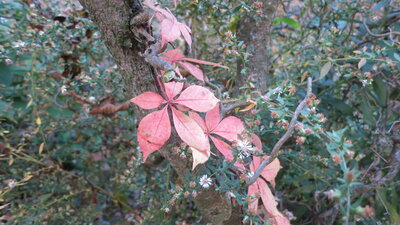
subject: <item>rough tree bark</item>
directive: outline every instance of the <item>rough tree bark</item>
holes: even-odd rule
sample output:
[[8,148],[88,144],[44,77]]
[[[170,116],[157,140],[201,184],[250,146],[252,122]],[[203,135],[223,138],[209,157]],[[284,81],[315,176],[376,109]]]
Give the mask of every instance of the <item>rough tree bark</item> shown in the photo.
[[[88,10],[91,18],[98,26],[105,44],[119,67],[124,77],[124,84],[127,98],[131,98],[140,94],[146,91],[152,91],[159,92],[154,78],[153,69],[144,60],[139,54],[145,50],[145,46],[137,42],[129,28],[130,18],[141,5],[139,0],[79,0],[86,10]],[[205,220],[214,224],[221,224],[226,220],[230,218],[232,214],[231,200],[221,192],[211,189],[200,193],[195,199],[195,203]],[[184,178],[186,172],[190,171],[191,166],[189,162],[182,159],[170,149],[163,147],[159,152],[166,158],[181,178]],[[139,120],[146,113],[137,108],[136,114]],[[176,137],[170,140],[165,146],[172,144],[178,145]],[[240,224],[240,220],[238,222],[229,224]]]
[[249,79],[252,79],[252,83],[256,85],[256,89],[262,92],[266,92],[267,86],[271,79],[271,74],[269,74],[270,64],[270,53],[269,53],[272,35],[271,35],[272,27],[275,15],[275,12],[279,2],[276,0],[251,0],[250,3],[261,2],[263,6],[259,9],[263,12],[259,17],[262,19],[258,22],[255,20],[253,15],[245,15],[238,25],[237,35],[239,40],[243,41],[247,46],[247,50],[251,55],[248,62],[246,64],[247,71],[244,75],[240,72],[244,66],[242,61],[238,61],[236,86],[241,87],[246,85]]

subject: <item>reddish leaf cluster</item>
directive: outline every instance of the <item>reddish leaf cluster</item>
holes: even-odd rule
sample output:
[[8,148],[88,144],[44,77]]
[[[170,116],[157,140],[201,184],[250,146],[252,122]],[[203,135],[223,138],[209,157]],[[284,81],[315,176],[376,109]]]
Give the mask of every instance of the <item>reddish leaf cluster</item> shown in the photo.
[[[209,138],[220,153],[230,162],[234,159],[229,142],[238,142],[240,136],[245,130],[243,122],[237,117],[231,116],[221,119],[220,112],[219,99],[215,98],[214,94],[204,87],[192,85],[183,90],[183,83],[177,82],[170,82],[163,84],[165,98],[155,92],[146,92],[130,100],[131,102],[144,109],[157,109],[144,117],[139,123],[137,135],[137,139],[145,161],[150,154],[160,149],[170,138],[172,128],[170,118],[172,117],[173,126],[181,140],[187,144],[192,151],[193,159],[193,170],[198,164],[207,162],[211,154]],[[261,175],[264,179],[260,178],[248,188],[248,196],[257,196],[249,202],[249,211],[254,214],[259,214],[259,199],[261,198],[267,216],[273,224],[284,225],[290,224],[288,220],[278,211],[275,199],[266,181],[275,186],[274,180],[281,167],[277,158],[263,170]],[[175,41],[182,35],[190,48],[191,45],[190,28],[179,22],[169,10],[153,5],[150,0],[146,0],[143,4],[154,10],[156,18],[161,22],[161,45],[165,47],[166,43]],[[185,57],[178,48],[162,53],[161,59],[173,65],[175,72],[182,77],[180,66],[200,81],[205,81],[204,72],[195,64],[202,64],[227,68],[219,64]],[[253,161],[249,166],[239,162],[234,163],[241,170],[254,172],[259,166],[262,160],[267,159],[268,156],[261,157],[253,156]],[[262,148],[261,142],[257,135],[252,134],[252,142],[260,152]],[[206,113],[205,119],[198,113]],[[256,104],[245,109],[249,110]]]
[[[205,121],[203,119],[200,115],[194,112],[189,112],[189,116],[196,121],[203,131],[206,136],[210,138],[220,153],[224,156],[226,160],[231,161],[234,159],[231,151],[232,147],[221,139],[220,137],[224,138],[230,142],[238,140],[238,136],[245,130],[243,123],[238,117],[230,116],[221,120],[220,115],[219,103],[215,107],[206,114]],[[199,156],[193,158],[200,161],[194,161],[193,168],[197,166],[197,164],[206,162],[210,155],[202,154],[196,148],[192,148],[193,155],[199,154]],[[208,143],[208,151],[210,151],[210,146]]]
[[[192,85],[182,91],[183,87],[183,83],[177,82],[170,82],[164,84],[167,100],[155,93],[151,92],[146,92],[130,100],[132,102],[144,109],[154,109],[163,106],[161,110],[155,111],[144,117],[139,124],[137,137],[139,146],[143,152],[145,161],[149,154],[161,148],[169,138],[171,133],[171,126],[169,118],[169,109],[172,113],[172,116],[175,128],[180,138],[188,145],[201,151],[209,151],[209,145],[203,131],[195,121],[183,112],[182,105],[198,112],[206,112],[214,108],[219,101],[208,89],[196,85]],[[175,98],[179,93],[179,97]]]
[[[249,201],[249,212],[258,216],[259,212],[259,200],[261,197],[262,205],[265,209],[267,217],[271,220],[273,224],[278,225],[290,225],[289,221],[277,208],[277,203],[275,200],[274,196],[265,180],[269,182],[274,188],[275,184],[275,178],[279,171],[281,167],[279,160],[276,159],[266,167],[264,169],[260,175],[265,179],[258,178],[256,182],[252,184],[248,187],[248,194],[251,198]],[[260,157],[256,156],[253,156],[253,160],[250,166],[250,171],[254,173],[257,168],[258,168],[262,161],[269,158],[269,156]],[[262,149],[262,145],[261,141],[257,135],[252,134],[253,142],[259,151]]]
[[172,42],[176,40],[182,35],[189,46],[190,48],[192,40],[190,35],[191,31],[189,27],[186,25],[182,23],[178,22],[174,15],[167,9],[164,9],[159,6],[154,6],[151,1],[152,0],[147,0],[143,3],[156,12],[156,17],[161,23],[161,33],[162,41],[161,43],[163,47],[167,42]]

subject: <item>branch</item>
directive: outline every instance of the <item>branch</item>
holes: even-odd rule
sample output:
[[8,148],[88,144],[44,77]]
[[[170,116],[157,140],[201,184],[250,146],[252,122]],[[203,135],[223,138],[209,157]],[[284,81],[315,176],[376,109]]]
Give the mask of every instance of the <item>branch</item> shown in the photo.
[[163,51],[163,50],[159,41],[157,41],[157,42],[151,45],[147,48],[143,54],[139,54],[144,57],[145,61],[147,62],[156,69],[158,70],[169,71],[173,71],[174,69],[174,67],[168,62],[158,57],[158,54]]
[[375,34],[371,31],[366,23],[366,21],[364,17],[362,21],[365,28],[368,34],[369,34],[374,37],[383,37],[390,36],[392,38],[393,35],[400,35],[400,32],[394,32],[390,30],[390,32],[381,34]]
[[400,169],[400,146],[398,146],[395,152],[394,152],[392,160],[390,164],[390,170],[385,176],[378,180],[370,184],[355,186],[353,190],[352,191],[352,198],[356,198],[355,197],[367,192],[371,191],[381,186],[394,179],[398,173]]
[[279,151],[282,146],[288,139],[292,134],[293,133],[296,122],[301,110],[303,109],[307,101],[309,96],[312,92],[312,78],[308,76],[307,83],[307,90],[305,98],[303,99],[297,107],[290,122],[289,126],[286,132],[279,140],[275,145],[273,148],[269,158],[263,161],[257,169],[254,174],[246,183],[246,185],[250,185],[254,183],[260,175],[264,168],[270,164],[271,162],[277,158]]
[[232,110],[238,107],[245,107],[255,103],[251,102],[237,102],[239,103],[235,103],[227,107],[222,109],[221,112],[222,115],[225,116]]

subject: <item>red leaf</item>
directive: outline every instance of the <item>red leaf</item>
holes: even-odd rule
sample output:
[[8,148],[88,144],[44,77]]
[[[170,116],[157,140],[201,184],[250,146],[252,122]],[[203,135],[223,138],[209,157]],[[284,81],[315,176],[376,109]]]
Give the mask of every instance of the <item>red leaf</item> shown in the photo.
[[182,92],[178,98],[171,103],[177,103],[188,107],[196,111],[201,112],[206,112],[214,108],[215,106],[219,101],[214,95],[214,94],[207,89],[203,87],[195,85],[191,85],[193,86],[190,86]]
[[[173,63],[175,63],[175,61],[179,60],[183,57],[185,56],[181,53],[180,49],[174,49],[161,53],[169,59],[165,59],[167,61]],[[161,58],[163,59],[165,58]]]
[[179,23],[179,27],[183,37],[184,37],[184,38],[186,42],[189,46],[190,49],[191,47],[192,40],[191,38],[191,34],[190,36],[191,31],[189,27],[182,23]]
[[[275,178],[277,175],[280,169],[282,168],[278,159],[274,159],[269,165],[265,167],[261,173],[261,177],[262,175],[267,181],[271,183],[274,188],[275,184]],[[258,168],[261,163],[262,160],[265,160],[269,158],[269,156],[264,156],[263,158],[255,156],[253,158],[252,167],[250,168],[254,168],[253,172]]]
[[193,119],[181,112],[177,110],[173,107],[171,107],[172,111],[175,128],[178,134],[183,141],[190,146],[195,148],[201,151],[209,151],[209,144],[207,139],[203,131],[200,127]]
[[277,203],[270,189],[265,181],[261,179],[257,179],[256,183],[258,184],[259,189],[262,201],[267,213],[267,216],[274,221],[273,224],[276,225],[290,225],[290,224],[289,220],[282,215],[278,210],[277,207]]
[[165,83],[164,85],[166,93],[167,96],[169,100],[172,100],[176,95],[180,93],[183,87],[183,83],[179,82],[167,82],[169,83]]
[[252,139],[252,143],[254,144],[257,149],[257,151],[261,151],[262,153],[262,143],[259,137],[259,136],[254,133],[251,134]]
[[[164,16],[164,17],[169,19],[172,20],[175,18],[172,14],[173,13],[168,12],[167,10],[163,9],[159,6],[154,6],[152,2],[152,0],[146,0],[142,3],[150,8],[155,11]],[[158,18],[161,22],[164,18],[161,19],[158,15],[157,18],[157,20]]]
[[219,138],[212,137],[211,135],[209,136],[213,142],[215,146],[219,151],[225,158],[225,160],[230,161],[232,161],[234,158],[231,150],[231,146],[229,145],[223,141],[218,139]]
[[164,108],[158,111],[155,111],[145,116],[140,122],[138,127],[138,131],[137,135],[140,148],[143,152],[143,160],[145,161],[150,153],[156,151],[162,147],[169,138],[171,131],[171,126],[167,109],[167,105]]
[[220,64],[206,61],[190,58],[186,58],[184,57],[179,60],[182,60],[187,61],[199,64],[203,64],[208,65],[220,67],[226,69],[227,69],[229,68]]
[[175,70],[176,74],[178,74],[178,75],[182,80],[183,77],[178,66],[176,66],[174,70]]
[[210,155],[210,151],[201,151],[195,148],[191,147],[189,148],[192,150],[193,164],[192,169],[193,171],[198,164],[202,164],[204,163],[209,159]]
[[135,104],[144,109],[153,109],[157,108],[164,103],[166,103],[164,99],[159,95],[153,92],[146,92],[132,99],[129,101]]
[[215,129],[211,131],[211,132],[220,136],[230,141],[238,140],[238,135],[242,133],[244,130],[244,126],[242,121],[238,118],[233,116],[229,116],[221,121]]
[[178,27],[178,22],[168,19],[164,19],[161,23],[161,34],[162,40],[161,44],[163,47],[166,43],[175,41],[175,40],[179,38],[180,34],[179,25]]
[[249,214],[257,215],[258,213],[258,207],[259,193],[258,184],[256,183],[252,183],[248,188],[248,198],[249,196],[248,205],[248,211],[251,213]]
[[196,78],[201,81],[204,81],[204,76],[203,71],[194,65],[192,64],[180,61],[179,64],[183,67],[191,74]]
[[218,102],[215,107],[211,110],[207,112],[205,119],[205,121],[209,131],[212,131],[219,124],[220,120],[220,105]]
[[202,117],[198,114],[195,112],[191,111],[190,110],[189,115],[192,119],[196,121],[197,124],[201,127],[204,132],[207,132],[208,130],[204,121]]

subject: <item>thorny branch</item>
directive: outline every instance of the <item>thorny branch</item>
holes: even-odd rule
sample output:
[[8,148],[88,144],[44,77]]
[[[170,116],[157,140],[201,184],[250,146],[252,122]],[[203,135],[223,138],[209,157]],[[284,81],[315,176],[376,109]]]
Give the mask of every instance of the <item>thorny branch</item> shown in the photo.
[[254,183],[260,175],[264,168],[270,164],[271,162],[277,158],[279,151],[282,146],[291,136],[294,130],[295,124],[296,126],[298,115],[299,117],[300,112],[304,107],[308,99],[308,98],[312,91],[312,78],[308,76],[307,83],[307,90],[305,98],[303,99],[297,107],[290,122],[289,126],[286,132],[278,141],[273,148],[269,158],[263,161],[260,165],[256,170],[254,174],[246,183],[246,185],[250,185]]

